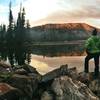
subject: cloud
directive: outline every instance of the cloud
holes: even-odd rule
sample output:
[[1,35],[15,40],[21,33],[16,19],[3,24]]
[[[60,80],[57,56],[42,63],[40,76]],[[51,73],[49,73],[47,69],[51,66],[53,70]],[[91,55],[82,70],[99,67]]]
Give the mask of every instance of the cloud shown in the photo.
[[[16,19],[20,8],[20,2],[22,2],[24,7],[25,7],[26,11],[26,19],[29,19],[32,25],[40,24],[45,23],[56,23],[63,22],[61,23],[66,22],[82,22],[87,21],[91,19],[95,19],[95,20],[100,18],[100,0],[16,0],[14,1],[12,0],[12,8],[14,16],[15,20]],[[8,13],[9,11],[7,2],[6,1],[7,6],[5,6],[2,4],[0,4],[0,16],[4,16],[2,22],[4,19],[4,23],[5,22],[4,18],[8,19]],[[1,2],[2,0],[0,0]],[[5,1],[7,0],[4,0]],[[97,21],[96,22],[97,24]]]
[[[97,26],[99,25],[100,21],[98,21],[100,18],[100,5],[99,7],[100,3],[100,0],[94,0],[96,1],[92,0],[87,0],[89,1],[85,0],[82,1],[78,0],[73,0],[73,2],[71,2],[71,0],[61,0],[64,2],[58,2],[66,9],[59,10],[55,12],[53,12],[46,17],[37,21],[31,23],[34,25],[38,25],[40,23],[44,24],[47,23],[61,23],[76,22],[86,22],[91,24],[95,24],[95,26],[97,22]],[[68,5],[64,5],[67,4],[68,1],[70,2],[69,4],[70,10],[67,10]],[[92,22],[90,21],[92,18]]]
[[98,27],[100,26],[100,15],[99,11],[93,8],[93,9],[87,11],[87,7],[85,11],[85,9],[76,10],[75,12],[69,12],[64,10],[55,12],[51,14],[50,14],[46,17],[36,21],[31,21],[31,25],[34,26],[35,24],[35,26],[48,23],[79,23],[80,22],[85,23]]
[[90,6],[87,7],[86,5],[85,8],[83,8],[76,10],[73,11],[68,13],[69,15],[69,17],[78,18],[100,18],[100,11],[99,13],[100,9],[100,8],[98,8]]

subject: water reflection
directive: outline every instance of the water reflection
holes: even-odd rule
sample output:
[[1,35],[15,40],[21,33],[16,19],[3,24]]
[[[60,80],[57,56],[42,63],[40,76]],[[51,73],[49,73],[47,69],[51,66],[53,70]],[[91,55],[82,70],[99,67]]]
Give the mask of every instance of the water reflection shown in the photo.
[[[74,67],[76,67],[78,71],[79,72],[83,71],[84,67],[84,60],[85,56],[81,56],[84,55],[84,47],[81,43],[81,45],[72,44],[68,44],[66,45],[51,45],[47,46],[43,45],[39,46],[38,44],[38,46],[34,46],[32,50],[32,57],[31,62],[30,64],[36,68],[41,74],[44,74],[52,70],[61,66],[61,65],[68,64],[69,68]],[[93,71],[94,69],[93,65],[94,66],[93,60],[91,60],[90,63],[90,71]]]
[[[32,55],[31,63],[30,64],[36,68],[41,74],[44,74],[52,70],[60,67],[61,65],[68,64],[69,68],[74,67],[76,67],[78,71],[78,72],[82,72],[84,68],[84,60],[85,56],[69,56],[55,57],[47,57],[43,58],[43,56],[36,55]],[[89,66],[90,70],[90,71],[94,71],[94,67],[93,58],[90,62],[90,68]]]
[[36,46],[34,46],[32,50],[32,52],[33,54],[42,55],[45,57],[46,56],[50,57],[61,56],[73,56],[78,55],[79,56],[83,55],[84,51],[84,47],[81,43],[80,45],[74,44],[68,44],[66,45],[47,45],[49,46],[42,45],[38,46],[40,45]]

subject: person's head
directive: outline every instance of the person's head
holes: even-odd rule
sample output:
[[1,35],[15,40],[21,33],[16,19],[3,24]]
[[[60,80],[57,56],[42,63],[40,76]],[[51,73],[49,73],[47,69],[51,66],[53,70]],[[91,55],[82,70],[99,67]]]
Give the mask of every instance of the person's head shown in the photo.
[[97,34],[97,29],[95,28],[92,33],[92,35],[96,36]]

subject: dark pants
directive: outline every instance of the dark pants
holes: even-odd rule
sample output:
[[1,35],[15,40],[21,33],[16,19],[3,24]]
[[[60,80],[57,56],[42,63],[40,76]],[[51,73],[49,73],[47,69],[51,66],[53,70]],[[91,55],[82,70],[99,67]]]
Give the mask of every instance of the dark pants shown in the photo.
[[85,66],[84,70],[87,74],[89,71],[89,60],[93,58],[94,58],[95,68],[95,70],[94,71],[96,76],[100,75],[99,74],[99,57],[100,53],[90,54],[92,53],[87,53],[87,55],[85,59]]

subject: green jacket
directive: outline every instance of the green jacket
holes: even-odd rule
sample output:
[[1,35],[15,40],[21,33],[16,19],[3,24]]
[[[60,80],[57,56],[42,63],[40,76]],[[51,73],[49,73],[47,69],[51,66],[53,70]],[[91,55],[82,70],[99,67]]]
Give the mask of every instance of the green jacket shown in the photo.
[[85,47],[87,51],[87,52],[92,53],[99,53],[100,51],[100,37],[96,36],[92,36],[86,40]]

